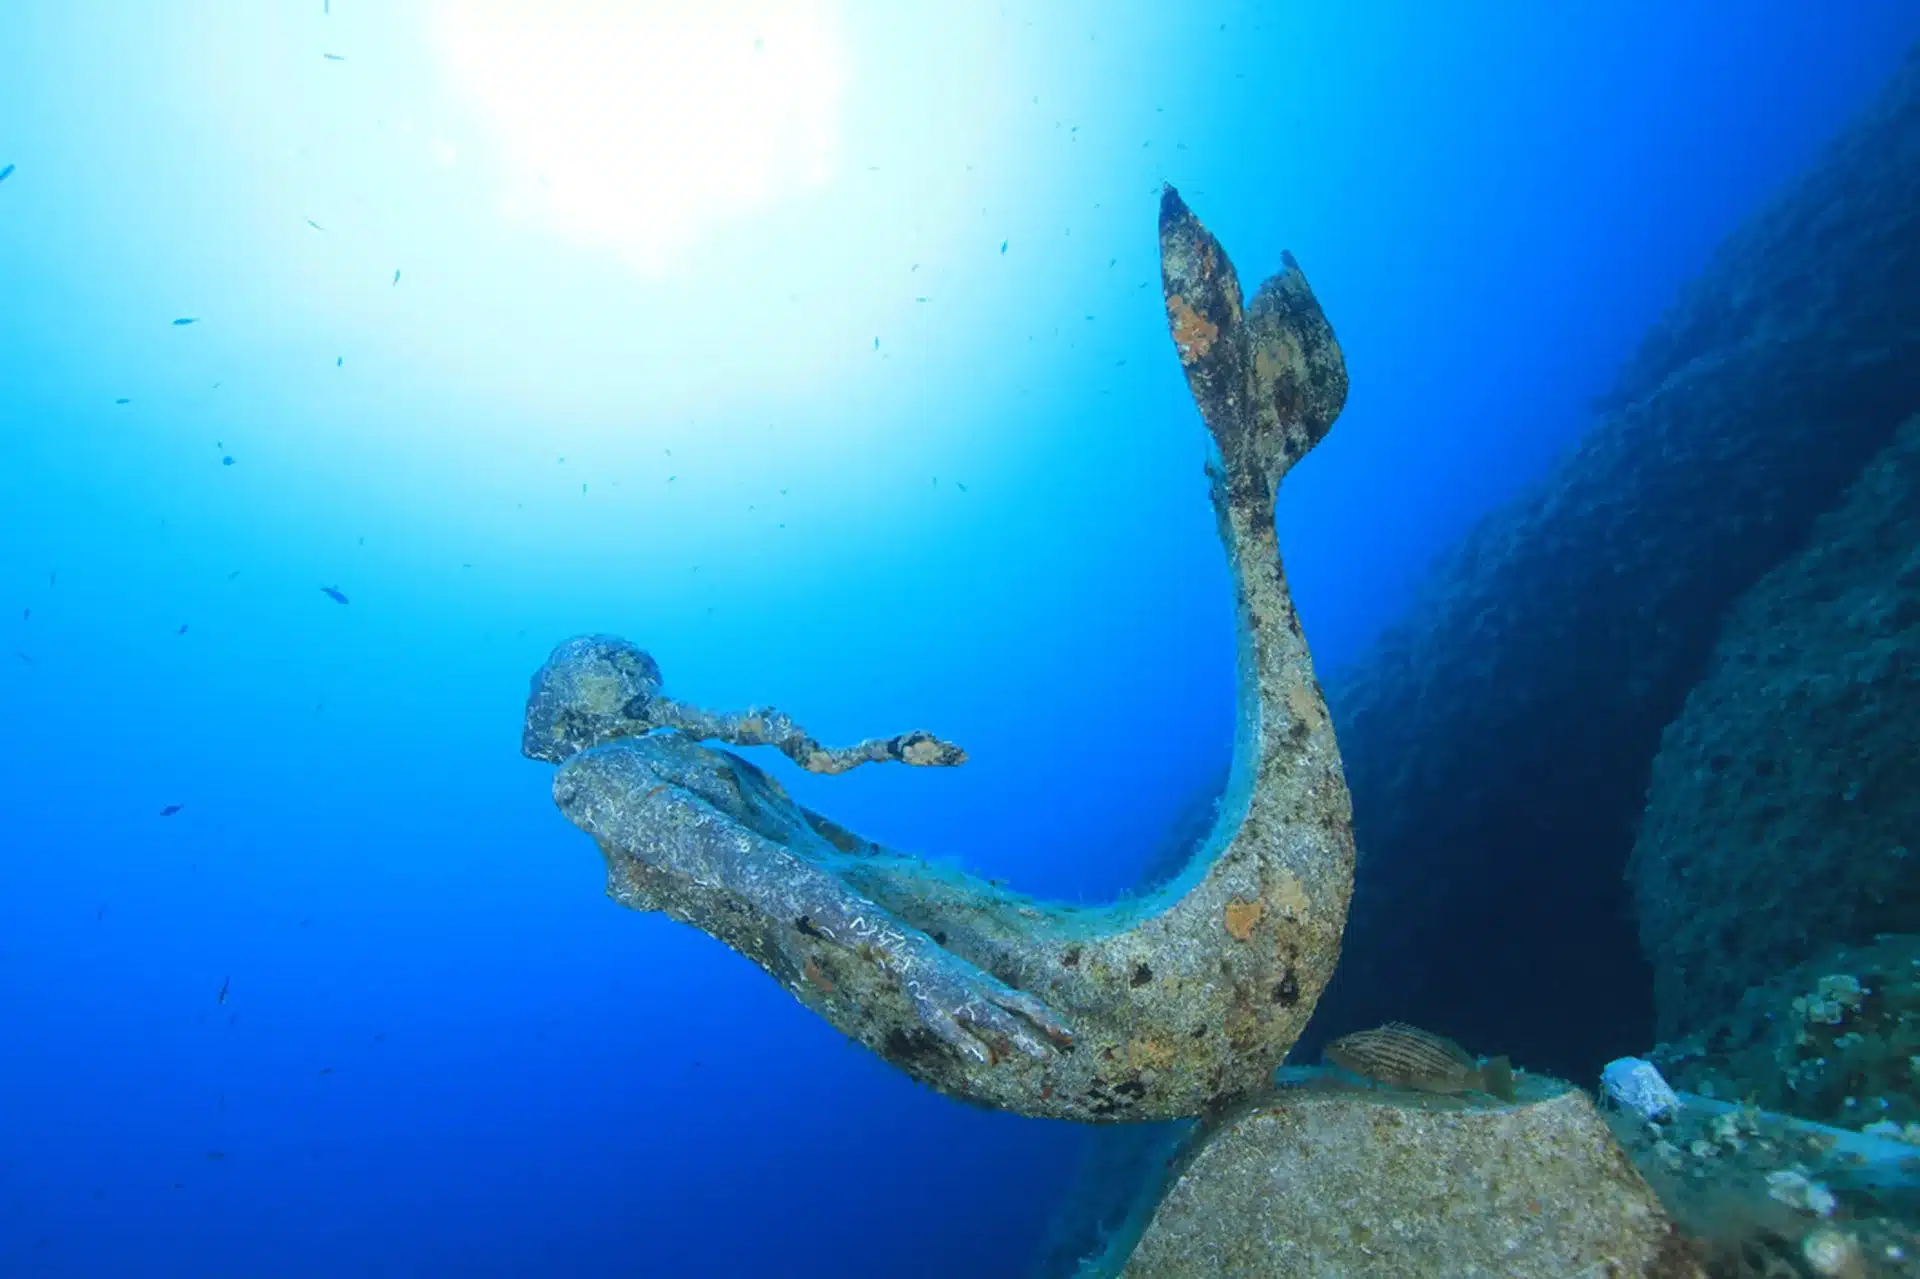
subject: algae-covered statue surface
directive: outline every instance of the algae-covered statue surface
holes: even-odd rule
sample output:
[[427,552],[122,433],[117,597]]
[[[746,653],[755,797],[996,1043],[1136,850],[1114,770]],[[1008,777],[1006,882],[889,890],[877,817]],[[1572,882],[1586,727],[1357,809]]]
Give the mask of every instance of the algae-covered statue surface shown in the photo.
[[522,751],[557,765],[555,804],[602,849],[615,901],[692,924],[756,962],[810,1008],[912,1076],[950,1095],[1023,1114],[1089,1121],[1151,1120],[1196,1115],[1263,1086],[1299,1035],[1337,960],[1355,868],[1349,802],[1334,736],[1278,557],[1273,507],[1280,478],[1328,432],[1348,388],[1342,355],[1320,307],[1291,257],[1246,306],[1222,247],[1167,187],[1158,220],[1164,293],[1173,342],[1213,444],[1212,497],[1237,599],[1238,703],[1233,770],[1214,831],[1186,874],[1152,896],[1093,908],[1030,900],[960,871],[872,844],[791,800],[775,780],[739,755],[705,744],[773,745],[809,771],[835,773],[871,760],[937,766],[963,763],[965,752],[924,732],[827,750],[776,710],[715,714],[662,697],[659,667],[642,649],[616,637],[586,636],[562,643],[532,682]]

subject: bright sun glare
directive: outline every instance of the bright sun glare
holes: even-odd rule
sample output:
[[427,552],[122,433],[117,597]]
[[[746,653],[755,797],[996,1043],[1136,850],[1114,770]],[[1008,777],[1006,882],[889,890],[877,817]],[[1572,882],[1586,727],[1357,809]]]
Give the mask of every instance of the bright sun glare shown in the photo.
[[832,0],[690,0],[667,4],[611,0],[444,0],[437,11],[436,41],[455,81],[493,129],[512,168],[519,200],[539,205],[563,231],[584,243],[612,247],[644,271],[660,272],[711,223],[768,207],[782,196],[826,181],[833,167],[845,66]]

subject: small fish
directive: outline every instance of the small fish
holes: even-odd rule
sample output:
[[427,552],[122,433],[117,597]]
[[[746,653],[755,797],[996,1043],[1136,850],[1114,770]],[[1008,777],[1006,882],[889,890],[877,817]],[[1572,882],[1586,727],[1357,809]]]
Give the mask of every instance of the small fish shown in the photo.
[[22,617],[23,623],[30,620],[31,614],[31,607],[23,608]]
[[172,816],[183,810],[184,805],[175,803],[166,805],[160,810],[158,815],[163,818]]
[[336,356],[336,368],[343,367],[344,356]]
[[217,996],[217,1003],[223,1005],[226,1001],[230,992],[231,978],[229,976],[224,979]]
[[328,1067],[320,1068],[318,1073],[323,1076],[334,1074],[334,1068],[330,1066]]
[[16,650],[16,657],[24,664],[32,664],[34,660],[30,655],[20,650]]
[[0,169],[0,181],[3,181],[11,175],[15,170],[15,165],[10,163]]
[[968,491],[967,486],[963,483],[956,480],[954,482],[957,488],[963,493]]
[[338,61],[342,62],[346,60],[345,56],[331,53],[323,53],[323,58],[327,60]]
[[393,286],[397,286],[400,281],[402,273],[400,269],[396,269],[393,274],[392,283]]
[[1328,1044],[1323,1051],[1324,1059],[1352,1073],[1390,1086],[1427,1093],[1454,1094],[1470,1091],[1487,1093],[1510,1102],[1514,1097],[1513,1073],[1509,1060],[1502,1055],[1482,1062],[1453,1041],[1405,1023],[1389,1022],[1379,1027],[1346,1035]]
[[173,320],[172,324],[177,327],[184,327],[198,322],[198,317],[181,317]]
[[223,455],[220,463],[224,466],[231,466],[235,464],[235,459],[230,455]]
[[206,1155],[207,1160],[212,1161],[220,1161],[226,1159],[226,1153],[223,1151],[209,1151]]
[[336,587],[330,586],[324,586],[318,589],[337,603],[344,605],[349,603],[349,598]]
[[177,635],[185,635],[189,629],[188,624],[181,624],[177,631]]
[[311,218],[307,218],[306,221],[309,226],[318,231],[325,232],[326,228]]
[[116,405],[125,405],[130,403],[130,399],[126,397],[121,397],[114,401]]
[[1000,255],[1004,255],[1006,254],[1009,242],[1007,240],[1003,240],[999,248]]

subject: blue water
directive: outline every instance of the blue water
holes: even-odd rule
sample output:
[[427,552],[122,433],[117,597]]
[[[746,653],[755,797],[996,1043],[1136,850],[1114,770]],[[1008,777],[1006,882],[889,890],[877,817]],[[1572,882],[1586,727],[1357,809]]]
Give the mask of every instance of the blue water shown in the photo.
[[508,27],[473,4],[23,2],[0,6],[0,342],[0,1275],[1018,1275],[1080,1148],[1076,1130],[971,1110],[908,1083],[709,938],[605,901],[596,851],[551,808],[548,770],[516,753],[526,681],[556,641],[589,630],[627,634],[659,657],[669,692],[720,708],[771,701],[832,742],[926,727],[969,748],[965,768],[810,777],[763,759],[802,799],[862,832],[1054,895],[1104,899],[1134,883],[1176,813],[1223,765],[1230,733],[1230,603],[1200,473],[1203,440],[1163,326],[1153,235],[1158,183],[1173,181],[1254,283],[1295,252],[1345,343],[1354,393],[1332,437],[1286,486],[1280,524],[1291,580],[1322,669],[1357,660],[1441,546],[1565,447],[1646,325],[1722,236],[1870,95],[1920,28],[1911,3],[1297,4],[713,5],[696,25],[610,28],[585,5],[549,3],[547,26]]

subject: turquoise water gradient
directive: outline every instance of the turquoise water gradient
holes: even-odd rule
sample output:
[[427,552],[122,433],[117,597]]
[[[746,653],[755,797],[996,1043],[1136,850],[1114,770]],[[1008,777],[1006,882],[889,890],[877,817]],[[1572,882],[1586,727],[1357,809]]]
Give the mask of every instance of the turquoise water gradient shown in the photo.
[[[516,754],[526,680],[556,641],[589,629],[627,634],[659,657],[670,692],[721,708],[770,701],[833,742],[926,727],[970,749],[964,769],[781,778],[854,829],[1052,894],[1103,898],[1130,885],[1183,801],[1218,772],[1230,733],[1230,608],[1201,478],[1202,438],[1163,327],[1153,233],[1158,183],[1174,181],[1254,283],[1295,252],[1347,345],[1354,393],[1334,436],[1288,485],[1281,520],[1291,578],[1322,667],[1356,660],[1439,547],[1573,439],[1617,362],[1715,242],[1870,94],[1920,29],[1909,3],[1034,4],[821,6],[843,75],[816,171],[707,214],[634,135],[587,115],[545,141],[630,200],[581,204],[596,233],[553,212],[566,187],[510,142],[494,75],[457,79],[426,3],[10,1],[1,6],[0,272],[0,1274],[28,1276],[1017,1275],[1078,1149],[1076,1131],[964,1109],[899,1078],[715,942],[604,901],[595,850],[551,808],[547,769]],[[724,108],[663,97],[644,128],[701,133]],[[653,199],[683,218],[665,247],[636,231]]]

